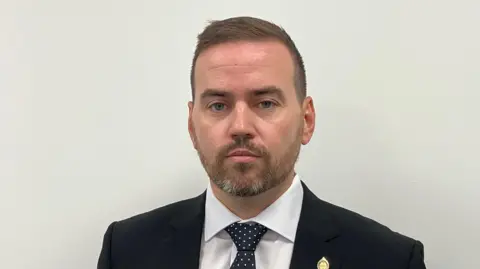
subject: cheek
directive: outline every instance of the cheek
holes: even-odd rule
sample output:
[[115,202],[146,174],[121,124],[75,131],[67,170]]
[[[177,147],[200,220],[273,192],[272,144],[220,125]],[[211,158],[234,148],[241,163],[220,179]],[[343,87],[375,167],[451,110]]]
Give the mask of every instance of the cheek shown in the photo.
[[224,131],[221,126],[202,123],[197,125],[196,132],[197,143],[201,150],[204,154],[213,155],[225,144],[222,144]]
[[298,132],[300,123],[300,118],[295,110],[291,109],[283,109],[280,113],[271,118],[267,120],[263,119],[256,123],[258,127],[264,135],[265,143],[274,145],[281,148],[289,144],[298,139]]
[[263,124],[260,131],[262,139],[269,151],[273,152],[278,151],[276,152],[281,152],[283,148],[290,144],[294,138],[294,133],[295,133],[294,129],[291,124],[279,123],[275,123],[273,124]]

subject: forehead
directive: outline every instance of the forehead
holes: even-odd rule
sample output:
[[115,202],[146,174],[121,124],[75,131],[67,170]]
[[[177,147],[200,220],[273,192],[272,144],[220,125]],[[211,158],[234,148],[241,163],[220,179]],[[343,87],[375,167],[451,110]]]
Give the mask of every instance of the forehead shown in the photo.
[[197,95],[208,88],[215,88],[234,91],[244,91],[253,88],[258,88],[266,86],[274,86],[286,90],[293,88],[294,66],[292,58],[290,53],[286,46],[279,42],[275,41],[244,41],[240,42],[234,42],[216,45],[202,52],[196,61],[194,82]]

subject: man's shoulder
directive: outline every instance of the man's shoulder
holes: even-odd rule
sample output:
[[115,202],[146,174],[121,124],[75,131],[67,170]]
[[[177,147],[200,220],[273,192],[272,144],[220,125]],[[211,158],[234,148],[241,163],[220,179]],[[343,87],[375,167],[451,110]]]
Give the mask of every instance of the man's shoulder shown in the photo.
[[149,231],[156,230],[167,227],[173,221],[177,218],[181,218],[183,216],[192,214],[192,210],[201,210],[203,193],[202,195],[170,203],[149,211],[144,212],[115,222],[116,229],[124,231]]
[[[392,267],[393,264],[400,265],[405,265],[412,264],[417,267],[411,268],[425,268],[423,264],[423,244],[419,241],[406,235],[396,231],[381,223],[369,217],[337,205],[316,198],[313,203],[310,203],[308,215],[321,220],[316,222],[318,226],[326,226],[317,228],[321,229],[326,229],[331,230],[329,242],[335,249],[340,250],[341,255],[345,255],[351,263],[361,262],[366,263],[367,267],[378,268],[401,268],[399,267]],[[373,257],[369,260],[365,260],[365,257]]]
[[[129,217],[125,219],[115,221],[110,224],[105,233],[101,259],[106,260],[108,255],[111,260],[117,263],[124,263],[128,268],[134,268],[133,264],[138,263],[138,260],[143,260],[147,254],[153,250],[161,252],[162,249],[170,246],[166,243],[174,233],[174,225],[180,223],[188,223],[198,216],[202,209],[203,195],[200,196],[171,203],[152,210]],[[133,267],[128,267],[130,263]]]
[[336,226],[342,236],[347,238],[349,241],[358,243],[387,248],[391,247],[396,248],[402,247],[410,248],[415,244],[419,243],[417,240],[399,232],[393,230],[384,224],[364,215],[346,208],[321,200],[320,199],[321,208],[327,209],[335,226]]

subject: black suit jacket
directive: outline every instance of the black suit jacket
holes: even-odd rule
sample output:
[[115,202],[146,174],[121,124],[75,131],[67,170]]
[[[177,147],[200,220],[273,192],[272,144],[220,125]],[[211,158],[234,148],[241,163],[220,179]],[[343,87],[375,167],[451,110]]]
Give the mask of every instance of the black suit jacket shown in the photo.
[[[422,243],[397,233],[380,224],[355,213],[320,200],[302,183],[305,193],[290,266],[291,269],[315,269],[319,260],[324,257],[329,261],[331,269],[425,269]],[[199,256],[204,222],[205,192],[198,197],[174,203],[122,221],[112,223],[106,231],[98,263],[97,269],[197,269],[199,265]]]

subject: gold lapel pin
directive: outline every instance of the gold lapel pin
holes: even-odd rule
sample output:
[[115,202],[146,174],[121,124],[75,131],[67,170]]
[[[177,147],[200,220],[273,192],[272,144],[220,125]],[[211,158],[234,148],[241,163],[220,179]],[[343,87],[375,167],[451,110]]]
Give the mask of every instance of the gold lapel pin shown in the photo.
[[328,260],[324,257],[317,263],[317,269],[329,269],[330,264],[329,264]]

